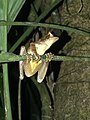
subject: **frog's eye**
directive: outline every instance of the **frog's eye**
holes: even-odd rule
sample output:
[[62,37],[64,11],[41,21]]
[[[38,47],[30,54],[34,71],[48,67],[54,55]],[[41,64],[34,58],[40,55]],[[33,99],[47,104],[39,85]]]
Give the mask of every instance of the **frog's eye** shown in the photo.
[[50,32],[48,33],[49,37],[53,37],[53,34]]
[[50,39],[48,38],[53,37],[53,35],[50,31],[45,37],[45,39]]

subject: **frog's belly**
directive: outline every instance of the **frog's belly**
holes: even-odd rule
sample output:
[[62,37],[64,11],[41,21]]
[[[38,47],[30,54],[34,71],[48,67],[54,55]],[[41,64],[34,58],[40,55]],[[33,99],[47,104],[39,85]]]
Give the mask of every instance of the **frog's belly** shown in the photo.
[[27,77],[31,77],[32,76],[40,69],[42,65],[42,61],[41,60],[39,61],[30,61],[29,63],[25,63],[24,68],[25,74]]

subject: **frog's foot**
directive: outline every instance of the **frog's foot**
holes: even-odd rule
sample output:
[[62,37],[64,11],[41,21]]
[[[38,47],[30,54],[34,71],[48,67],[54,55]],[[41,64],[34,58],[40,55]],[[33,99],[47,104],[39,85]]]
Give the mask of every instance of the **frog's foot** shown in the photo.
[[47,53],[45,54],[46,58],[46,62],[49,62],[53,59],[54,55],[54,53],[53,55],[50,51],[50,53]]
[[[32,59],[33,59],[33,61],[36,61],[39,62],[41,59],[40,55],[38,53],[34,53]],[[34,58],[34,59],[33,59]]]
[[31,54],[27,54],[26,52],[26,57],[27,57],[26,61],[28,62],[32,60],[33,59]]

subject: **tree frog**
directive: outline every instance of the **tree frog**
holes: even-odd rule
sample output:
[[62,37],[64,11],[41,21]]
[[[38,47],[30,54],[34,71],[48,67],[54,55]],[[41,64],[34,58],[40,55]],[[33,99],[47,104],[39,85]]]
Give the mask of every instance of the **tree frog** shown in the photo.
[[[42,55],[50,48],[52,44],[56,42],[59,38],[55,36],[51,33],[49,32],[46,36],[40,39],[36,42],[31,42],[29,48],[28,47],[27,52],[24,46],[22,46],[20,51],[20,55],[27,55],[27,60],[23,61],[21,61],[19,62],[20,76],[21,81],[24,77],[24,73],[25,71],[25,75],[28,77],[32,76],[37,72],[38,72],[37,79],[37,80],[40,84],[43,80],[46,74],[48,67],[50,61],[52,57],[52,55],[47,53],[46,56],[47,56],[47,60],[44,61],[40,59],[40,55]],[[34,55],[35,56],[35,60],[32,59],[32,55]],[[30,54],[30,56],[29,58],[27,54]]]

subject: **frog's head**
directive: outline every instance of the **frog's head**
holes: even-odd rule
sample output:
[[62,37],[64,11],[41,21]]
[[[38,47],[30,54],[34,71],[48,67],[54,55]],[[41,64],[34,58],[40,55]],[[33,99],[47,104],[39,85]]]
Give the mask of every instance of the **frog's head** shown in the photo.
[[60,38],[53,35],[53,34],[49,32],[44,38],[42,38],[35,44],[37,53],[40,55],[43,55],[52,45],[53,44]]

